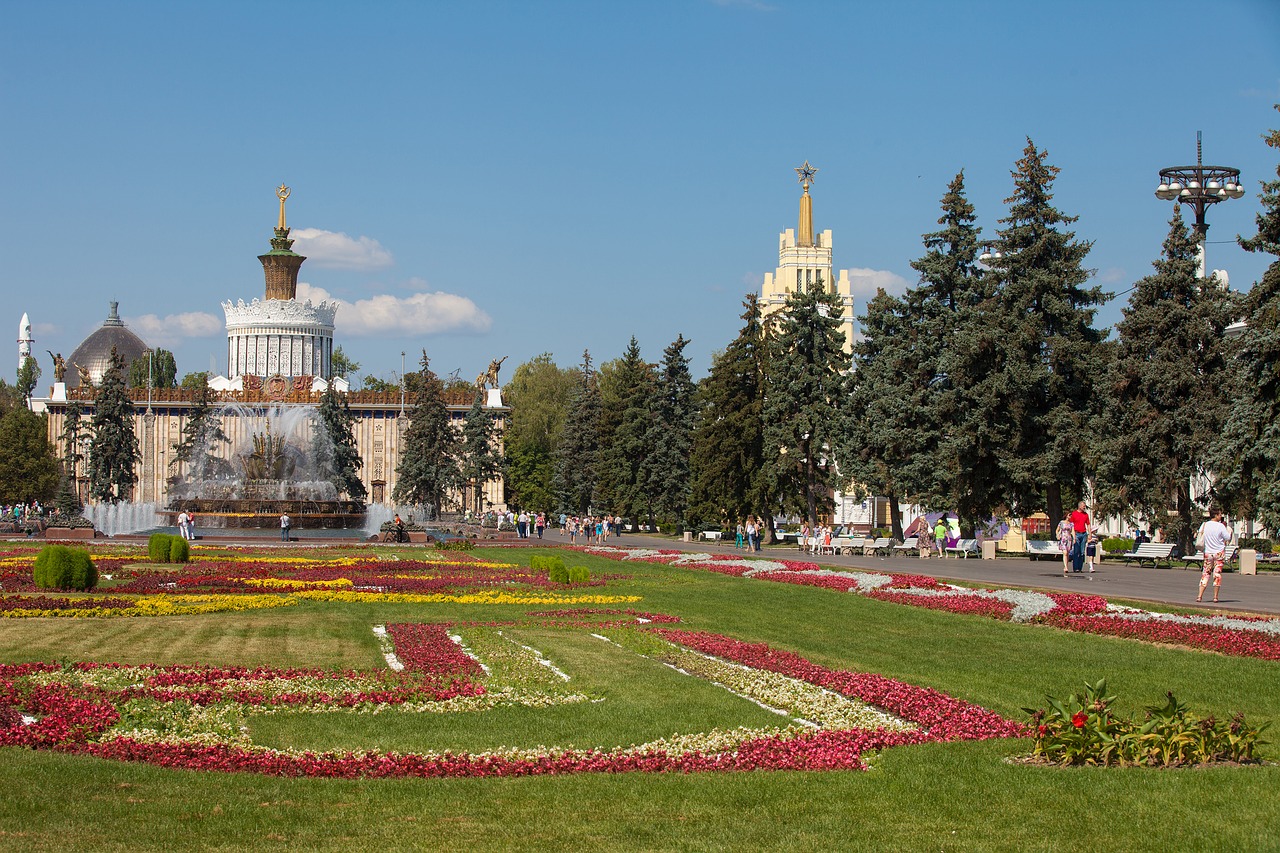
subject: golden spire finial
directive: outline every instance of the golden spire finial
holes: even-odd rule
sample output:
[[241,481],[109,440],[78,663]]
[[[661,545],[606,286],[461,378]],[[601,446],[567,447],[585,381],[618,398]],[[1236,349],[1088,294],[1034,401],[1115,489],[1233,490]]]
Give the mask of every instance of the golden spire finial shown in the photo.
[[276,194],[280,201],[280,211],[279,216],[278,229],[286,229],[285,201],[290,195],[291,189],[282,183],[276,190]]
[[803,165],[795,169],[803,188],[803,192],[800,202],[800,213],[798,227],[798,246],[813,246],[812,200],[808,192],[809,187],[813,180],[818,170],[810,165],[807,159]]

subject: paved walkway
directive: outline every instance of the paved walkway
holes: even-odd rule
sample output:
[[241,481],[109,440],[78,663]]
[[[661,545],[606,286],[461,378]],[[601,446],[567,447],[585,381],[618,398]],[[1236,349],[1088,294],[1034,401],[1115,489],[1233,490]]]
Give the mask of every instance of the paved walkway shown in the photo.
[[[731,543],[723,545],[696,542],[688,543],[631,533],[609,541],[622,547],[649,547],[718,554],[738,554],[780,559],[799,559],[830,567],[928,575],[939,578],[1013,587],[1023,587],[1103,595],[1109,599],[1128,599],[1194,607],[1200,572],[1196,569],[1139,567],[1116,561],[1103,562],[1095,573],[1072,574],[1063,578],[1061,561],[1033,561],[1029,559],[1002,557],[994,561],[975,558],[921,559],[914,557],[819,556],[801,553],[794,547],[767,547],[757,555],[735,549]],[[1212,589],[1207,589],[1202,607],[1233,612],[1280,615],[1280,571],[1267,571],[1247,577],[1236,572],[1224,574],[1218,606],[1211,603]]]

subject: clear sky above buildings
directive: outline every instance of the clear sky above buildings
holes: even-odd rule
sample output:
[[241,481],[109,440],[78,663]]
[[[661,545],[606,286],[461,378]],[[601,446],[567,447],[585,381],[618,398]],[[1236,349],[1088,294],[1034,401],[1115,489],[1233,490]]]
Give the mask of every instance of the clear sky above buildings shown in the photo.
[[[0,277],[11,335],[29,312],[46,381],[52,379],[46,349],[68,353],[107,316],[109,299],[144,340],[175,351],[180,372],[226,368],[222,300],[262,296],[261,265],[277,217],[276,185],[293,187],[288,209],[309,293],[339,298],[336,340],[368,372],[390,379],[425,346],[438,372],[472,378],[494,357],[511,356],[503,371],[545,350],[567,367],[588,347],[597,361],[617,357],[633,333],[650,360],[683,332],[699,376],[738,329],[742,297],[777,265],[777,232],[795,226],[800,191],[793,168],[807,159],[820,169],[813,190],[815,228],[834,230],[835,266],[859,271],[858,314],[877,286],[905,289],[948,182],[962,168],[983,228],[993,235],[1011,188],[1010,171],[1030,136],[1061,169],[1055,201],[1094,246],[1088,261],[1108,290],[1125,292],[1159,254],[1172,206],[1153,197],[1160,167],[1194,163],[1196,130],[1203,130],[1205,163],[1240,167],[1249,194],[1210,211],[1208,266],[1228,270],[1233,289],[1247,290],[1266,265],[1233,244],[1236,233],[1253,234],[1259,180],[1275,179],[1276,155],[1259,136],[1280,123],[1280,4],[1269,0],[1061,3],[822,3],[793,0],[672,0],[665,2],[250,3],[20,2],[5,3],[0,30],[0,101],[4,153],[0,176]],[[1123,294],[1100,312],[1102,326],[1119,320]]]

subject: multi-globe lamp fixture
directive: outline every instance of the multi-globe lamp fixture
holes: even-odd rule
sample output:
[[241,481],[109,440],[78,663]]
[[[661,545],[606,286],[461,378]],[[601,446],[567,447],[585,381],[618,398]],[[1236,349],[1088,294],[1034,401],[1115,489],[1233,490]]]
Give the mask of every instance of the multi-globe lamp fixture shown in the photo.
[[1155,192],[1158,199],[1175,201],[1180,204],[1189,206],[1195,213],[1194,231],[1198,249],[1198,275],[1203,279],[1205,272],[1205,256],[1204,247],[1208,226],[1205,220],[1205,213],[1211,205],[1230,199],[1239,199],[1246,193],[1240,182],[1240,172],[1238,168],[1203,165],[1201,133],[1197,132],[1197,165],[1169,167],[1160,170],[1160,183]]

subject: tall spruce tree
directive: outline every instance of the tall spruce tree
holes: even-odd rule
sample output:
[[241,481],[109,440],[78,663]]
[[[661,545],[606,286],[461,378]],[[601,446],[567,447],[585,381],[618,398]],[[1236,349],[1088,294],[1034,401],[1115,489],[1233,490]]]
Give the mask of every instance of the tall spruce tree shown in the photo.
[[132,488],[137,480],[135,468],[140,456],[133,420],[134,407],[125,387],[124,366],[123,359],[113,346],[110,356],[110,366],[104,374],[95,398],[88,466],[89,493],[95,501],[110,503],[129,500]]
[[211,395],[207,384],[202,384],[194,393],[194,405],[183,428],[183,438],[174,448],[173,465],[179,466],[179,476],[184,476],[188,482],[208,480],[230,476],[233,472],[230,464],[218,454],[219,447],[230,442],[222,427],[220,414],[212,404]]
[[599,390],[589,351],[584,351],[577,384],[566,416],[561,440],[556,452],[555,476],[554,480],[559,506],[563,511],[584,514],[589,511],[596,488],[599,453],[598,432],[601,406]]
[[812,287],[792,292],[778,315],[771,334],[766,396],[764,407],[766,449],[783,511],[798,510],[813,524],[830,505],[831,460],[839,458],[842,428],[841,417],[847,402],[847,373],[850,363],[843,349],[845,339],[840,320],[842,307],[838,296],[830,292],[820,278]]
[[59,484],[60,470],[53,447],[48,438],[47,415],[32,413],[25,405],[16,405],[0,416],[0,484],[0,502],[11,503],[15,502],[28,503],[33,500],[48,502],[55,494]]
[[322,396],[317,412],[318,421],[313,432],[312,445],[312,454],[317,463],[319,476],[331,482],[339,494],[345,494],[353,501],[363,501],[368,493],[360,475],[363,462],[357,447],[354,435],[355,419],[344,395],[339,395],[331,382]]
[[463,425],[463,478],[470,487],[472,498],[470,509],[477,515],[485,510],[485,486],[502,471],[502,459],[497,444],[497,429],[493,412],[484,407],[485,395],[484,390],[477,390]]
[[543,353],[517,367],[503,389],[504,401],[510,409],[503,438],[506,475],[504,479],[507,504],[520,507],[560,508],[555,489],[556,452],[560,443],[565,421],[579,373],[575,369],[557,367],[550,353]]
[[916,487],[910,474],[937,461],[938,449],[936,438],[918,428],[919,407],[924,405],[930,392],[931,368],[922,363],[919,338],[924,330],[912,323],[905,302],[889,295],[882,287],[867,305],[866,314],[858,318],[863,337],[854,343],[850,396],[844,416],[841,445],[847,449],[839,457],[842,489],[862,497],[869,494],[888,495],[894,537],[903,536],[898,497],[916,498]]
[[1197,247],[1177,207],[1163,246],[1163,258],[1154,263],[1156,273],[1137,282],[1118,328],[1119,338],[1105,378],[1109,413],[1098,453],[1099,494],[1110,498],[1115,507],[1138,512],[1163,526],[1168,509],[1176,510],[1171,539],[1178,541],[1186,554],[1196,525],[1190,482],[1207,474],[1207,451],[1222,429],[1228,397],[1228,364],[1223,332],[1231,321],[1235,299],[1214,279],[1197,279]]
[[[1251,238],[1238,240],[1245,251],[1265,253],[1276,257],[1244,298],[1244,319],[1247,325],[1237,342],[1231,408],[1221,439],[1213,450],[1213,464],[1217,472],[1216,491],[1241,516],[1258,520],[1270,530],[1280,529],[1280,166],[1276,167],[1278,180],[1263,182],[1260,198],[1263,209],[1256,217],[1257,233]],[[1280,129],[1263,137],[1267,145],[1280,151]]]
[[983,405],[969,422],[982,420],[993,426],[1003,446],[1000,455],[1005,506],[1022,514],[1045,509],[1053,526],[1062,515],[1064,490],[1070,495],[1083,494],[1086,474],[1085,456],[1090,418],[1101,414],[1096,378],[1102,367],[1099,345],[1104,335],[1092,326],[1097,307],[1110,297],[1097,286],[1085,286],[1092,272],[1082,266],[1092,243],[1075,240],[1075,233],[1064,229],[1078,219],[1052,207],[1052,186],[1060,169],[1047,163],[1047,155],[1029,139],[1013,174],[1015,187],[997,244],[1000,256],[991,265],[996,297],[988,301],[980,321],[1000,333],[981,342],[995,347],[989,392],[974,399]]
[[449,496],[462,487],[461,456],[457,432],[452,426],[441,380],[430,368],[428,357],[424,348],[420,362],[421,368],[408,384],[414,395],[414,403],[409,415],[409,425],[405,433],[402,457],[397,468],[397,480],[392,499],[399,503],[425,504],[435,518],[439,516]]
[[765,388],[766,347],[761,313],[757,293],[748,293],[744,300],[743,325],[737,336],[713,362],[708,375],[700,383],[698,391],[698,416],[692,439],[691,468],[691,517],[694,522],[732,525],[741,522],[750,514],[764,512],[777,503],[770,489],[774,479],[765,472],[763,403]]
[[600,509],[630,518],[647,517],[651,522],[655,498],[644,467],[652,449],[651,441],[657,398],[657,390],[653,367],[643,359],[637,340],[633,335],[622,357],[601,367],[599,377],[600,399],[598,479],[595,502]]
[[657,515],[682,530],[689,501],[690,455],[693,428],[696,416],[695,397],[696,387],[692,379],[688,357],[683,353],[690,341],[679,334],[676,340],[665,348],[657,379],[655,411],[649,422],[649,433],[646,442],[651,450],[642,465],[642,475],[647,483],[647,490],[652,496]]

